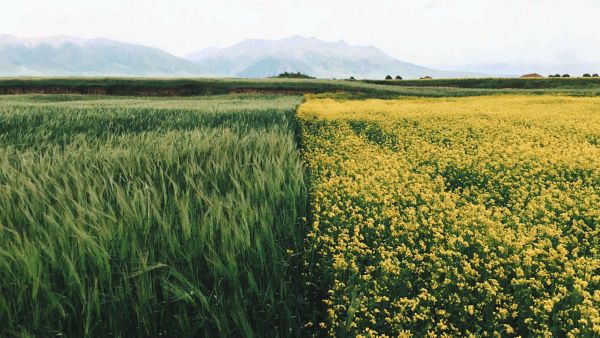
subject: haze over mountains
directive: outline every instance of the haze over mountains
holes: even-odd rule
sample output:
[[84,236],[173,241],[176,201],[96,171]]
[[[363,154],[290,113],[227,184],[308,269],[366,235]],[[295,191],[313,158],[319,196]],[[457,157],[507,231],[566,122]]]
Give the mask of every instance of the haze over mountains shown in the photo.
[[414,78],[427,75],[438,78],[477,76],[473,73],[440,71],[398,60],[387,55],[375,47],[351,45],[343,41],[333,42],[325,42],[315,38],[306,38],[298,36],[276,40],[253,39],[246,40],[226,48],[208,48],[183,58],[175,56],[156,48],[104,39],[84,39],[62,36],[43,38],[21,38],[10,35],[0,35],[0,76],[161,76],[170,77],[193,76],[228,77],[264,77],[273,76],[286,71],[304,73],[321,78],[346,78],[352,76],[359,78],[382,78],[386,75],[400,75],[405,78]]
[[155,48],[103,39],[84,39],[62,36],[43,38],[20,38],[8,35],[0,35],[0,76],[72,76],[76,75],[89,76],[112,76],[116,75],[125,76],[187,76],[200,73],[199,67],[192,62],[175,56]]
[[321,78],[345,78],[352,76],[359,78],[382,78],[388,75],[400,75],[406,78],[413,78],[427,75],[437,77],[459,77],[473,75],[465,72],[445,72],[424,67],[394,59],[373,46],[353,46],[343,41],[333,42],[325,42],[315,38],[306,38],[298,36],[276,40],[255,39],[245,40],[232,46],[221,49],[209,48],[186,57],[202,66],[205,72],[218,76],[251,77],[263,77],[270,76],[287,71],[300,72]]

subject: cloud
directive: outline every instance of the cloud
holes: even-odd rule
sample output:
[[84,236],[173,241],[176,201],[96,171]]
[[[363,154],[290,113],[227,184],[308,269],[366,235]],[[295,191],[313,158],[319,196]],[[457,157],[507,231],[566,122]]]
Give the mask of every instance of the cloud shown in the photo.
[[451,2],[448,0],[429,0],[431,1],[426,1],[423,5],[423,9],[430,9],[439,8],[447,5]]

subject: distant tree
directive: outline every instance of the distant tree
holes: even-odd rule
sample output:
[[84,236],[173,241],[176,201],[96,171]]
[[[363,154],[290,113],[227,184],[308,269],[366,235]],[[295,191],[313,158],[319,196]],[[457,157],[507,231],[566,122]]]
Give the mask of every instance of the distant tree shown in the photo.
[[392,76],[391,75],[387,75],[385,78],[385,80],[392,80]]
[[314,77],[309,76],[309,75],[298,72],[294,73],[285,71],[287,72],[281,73],[275,77],[280,78],[295,78],[310,79],[314,79]]
[[592,76],[588,73],[586,73],[582,75],[584,76],[582,77],[590,77]]
[[571,76],[568,74],[563,74],[562,77],[564,78],[568,78]]
[[555,75],[551,74],[547,76],[550,78],[553,78],[554,76]]
[[591,76],[594,77],[599,77],[599,74],[597,73],[595,73]]
[[353,81],[356,79],[352,76],[348,79]]
[[398,75],[394,78],[397,80],[401,80],[404,79],[400,76]]
[[554,78],[555,77],[559,78],[562,76],[559,74],[555,74]]

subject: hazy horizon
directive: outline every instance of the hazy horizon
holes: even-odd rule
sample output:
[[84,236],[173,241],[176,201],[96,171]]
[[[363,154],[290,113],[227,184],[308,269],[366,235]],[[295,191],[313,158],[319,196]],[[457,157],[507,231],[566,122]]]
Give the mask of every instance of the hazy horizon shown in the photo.
[[103,38],[156,47],[178,56],[184,56],[210,46],[225,47],[246,39],[279,39],[297,35],[316,38],[328,42],[342,40],[354,45],[374,46],[397,59],[437,69],[502,74],[573,72],[600,72],[600,37],[596,33],[600,28],[600,1],[590,0],[567,1],[563,0],[515,0],[501,1],[483,0],[381,1],[375,4],[364,1],[306,1],[302,2],[238,0],[225,3],[216,1],[146,1],[128,0],[84,1],[56,0],[51,4],[34,0],[24,0],[0,10],[0,33],[26,37],[66,35],[83,38]]

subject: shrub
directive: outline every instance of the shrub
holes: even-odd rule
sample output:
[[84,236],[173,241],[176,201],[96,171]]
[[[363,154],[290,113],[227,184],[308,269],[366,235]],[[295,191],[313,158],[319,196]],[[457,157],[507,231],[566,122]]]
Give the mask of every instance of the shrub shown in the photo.
[[597,73],[595,73],[591,76],[594,77],[599,77],[599,74]]

